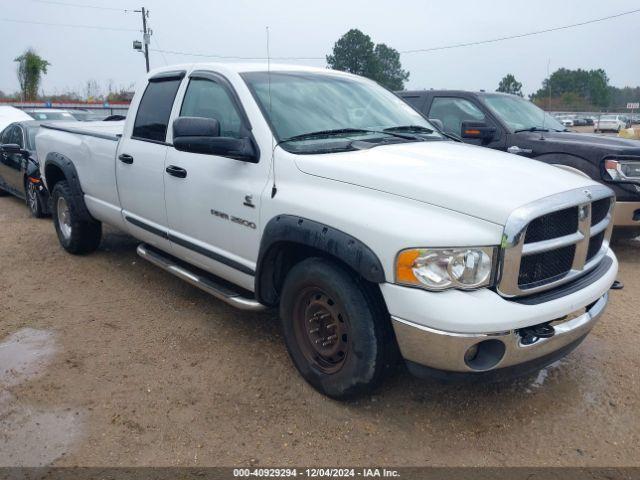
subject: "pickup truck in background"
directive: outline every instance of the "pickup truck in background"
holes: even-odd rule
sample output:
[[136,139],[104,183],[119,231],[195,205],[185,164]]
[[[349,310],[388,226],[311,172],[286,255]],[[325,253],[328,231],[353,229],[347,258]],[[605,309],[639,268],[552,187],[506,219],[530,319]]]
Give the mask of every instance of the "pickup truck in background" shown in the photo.
[[640,141],[591,134],[571,132],[555,118],[525,99],[514,95],[498,93],[445,90],[399,91],[400,97],[428,118],[439,120],[445,132],[459,136],[464,142],[509,152],[531,158],[585,175],[592,179],[610,186],[616,194],[617,202],[614,218],[614,237],[631,238],[640,235]]
[[523,158],[450,140],[402,100],[370,80],[340,72],[295,66],[223,64],[195,64],[169,67],[152,72],[137,89],[124,124],[49,125],[36,136],[37,151],[52,199],[53,221],[61,245],[72,254],[90,253],[100,245],[102,222],[119,227],[139,239],[138,255],[237,308],[254,311],[279,307],[284,339],[291,359],[303,377],[319,391],[334,398],[346,398],[372,390],[390,370],[400,353],[413,373],[451,378],[462,376],[498,379],[537,370],[567,354],[585,338],[605,309],[619,265],[609,246],[615,200],[612,190],[588,178]]

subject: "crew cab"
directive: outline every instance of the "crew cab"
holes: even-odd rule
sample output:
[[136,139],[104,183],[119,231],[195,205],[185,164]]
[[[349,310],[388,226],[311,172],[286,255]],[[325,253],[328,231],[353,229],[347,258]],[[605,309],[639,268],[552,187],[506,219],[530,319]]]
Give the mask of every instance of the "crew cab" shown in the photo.
[[[500,93],[437,90],[399,92],[400,96],[412,106],[429,118],[439,120],[446,132],[459,136],[464,142],[504,151],[528,157],[585,175],[594,180],[605,183],[615,191],[617,204],[614,215],[615,235],[621,237],[634,237],[640,235],[640,141],[568,131],[565,122],[561,122],[530,102],[518,96]],[[605,117],[600,119],[603,126]],[[604,129],[596,125],[596,129]]]
[[126,122],[117,124],[49,125],[35,139],[52,201],[53,220],[60,244],[71,254],[87,253],[99,248],[102,222],[119,227],[139,239],[138,255],[237,308],[253,311],[279,307],[284,339],[291,359],[303,377],[319,391],[334,398],[346,398],[372,390],[392,369],[399,352],[414,374],[497,379],[536,370],[567,354],[582,341],[603,313],[619,265],[609,246],[614,192],[591,179],[523,158],[450,140],[394,94],[367,79],[340,72],[296,66],[225,64],[195,64],[156,69],[137,88]]

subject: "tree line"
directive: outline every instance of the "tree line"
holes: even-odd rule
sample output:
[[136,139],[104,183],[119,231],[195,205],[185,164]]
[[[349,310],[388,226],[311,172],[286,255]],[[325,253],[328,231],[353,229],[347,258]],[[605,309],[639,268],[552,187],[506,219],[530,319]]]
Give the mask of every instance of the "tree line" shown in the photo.
[[[609,78],[603,69],[585,70],[581,69],[573,70],[560,68],[544,79],[540,88],[529,96],[530,100],[543,108],[557,110],[600,110],[624,108],[628,102],[640,102],[640,87],[629,87],[619,88],[609,85]],[[326,59],[327,67],[367,77],[394,91],[403,90],[411,73],[402,68],[399,51],[383,43],[374,43],[370,36],[357,29],[351,29],[338,39]],[[117,89],[110,83],[105,93],[94,79],[88,81],[83,95],[74,91],[55,96],[50,95],[45,98],[38,93],[42,78],[51,64],[30,48],[14,60],[18,64],[17,73],[21,91],[12,97],[30,101],[36,100],[71,101],[89,100],[114,102],[130,100],[130,92],[124,88]],[[496,91],[522,96],[523,85],[510,72],[500,81]],[[7,98],[1,91],[0,97]]]

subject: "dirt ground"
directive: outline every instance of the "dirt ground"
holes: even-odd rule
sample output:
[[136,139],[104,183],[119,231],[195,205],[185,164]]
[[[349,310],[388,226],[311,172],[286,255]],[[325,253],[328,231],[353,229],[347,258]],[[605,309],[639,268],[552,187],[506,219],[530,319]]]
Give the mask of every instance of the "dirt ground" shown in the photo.
[[582,346],[567,358],[533,376],[501,385],[446,385],[415,379],[402,370],[374,396],[345,404],[329,400],[305,384],[288,359],[275,313],[255,314],[239,312],[136,257],[134,239],[109,229],[98,253],[78,257],[67,254],[59,246],[50,219],[33,220],[20,200],[4,196],[0,201],[0,465],[181,466],[323,465],[327,466],[416,465],[640,466],[640,311],[638,307],[640,244],[629,243],[615,248],[621,262],[620,278],[627,288],[613,293],[609,309]]

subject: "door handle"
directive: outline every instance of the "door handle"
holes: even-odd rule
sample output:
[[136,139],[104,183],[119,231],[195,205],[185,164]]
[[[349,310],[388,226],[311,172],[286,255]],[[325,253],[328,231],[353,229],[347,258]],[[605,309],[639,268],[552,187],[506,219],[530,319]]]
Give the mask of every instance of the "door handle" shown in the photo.
[[131,155],[125,154],[120,154],[118,158],[119,158],[120,161],[126,164],[133,164],[134,160],[134,159]]
[[180,178],[186,178],[188,172],[184,169],[173,165],[169,165],[166,169],[166,172],[170,175]]

